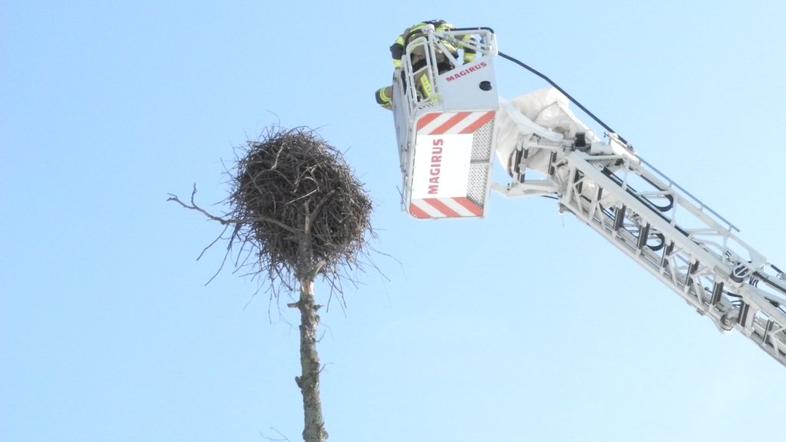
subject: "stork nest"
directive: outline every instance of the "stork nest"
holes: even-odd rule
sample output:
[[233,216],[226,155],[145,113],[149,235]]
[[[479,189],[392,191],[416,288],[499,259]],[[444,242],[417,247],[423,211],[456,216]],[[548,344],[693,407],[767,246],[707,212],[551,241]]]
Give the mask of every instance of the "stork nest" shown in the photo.
[[341,268],[356,265],[358,254],[363,250],[371,230],[370,221],[372,202],[339,151],[320,137],[312,130],[305,128],[286,129],[269,128],[258,141],[250,141],[239,153],[232,179],[232,189],[228,200],[230,207],[229,217],[235,227],[230,243],[239,241],[255,258],[246,263],[256,266],[259,272],[267,271],[271,279],[287,284],[287,274],[300,279],[312,272],[335,276]]

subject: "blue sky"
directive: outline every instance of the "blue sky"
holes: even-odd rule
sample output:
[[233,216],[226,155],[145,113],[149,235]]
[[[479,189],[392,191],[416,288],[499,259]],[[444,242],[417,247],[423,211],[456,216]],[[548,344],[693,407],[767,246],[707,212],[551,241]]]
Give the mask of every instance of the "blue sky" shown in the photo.
[[[187,194],[195,181],[206,206],[222,200],[227,190],[221,164],[233,159],[233,148],[271,124],[313,126],[343,151],[375,200],[376,248],[393,257],[377,256],[378,271],[359,276],[362,285],[346,287],[346,310],[334,302],[322,317],[323,402],[328,433],[334,441],[613,441],[780,440],[784,433],[786,370],[741,336],[721,334],[670,291],[572,217],[559,215],[554,201],[493,198],[485,221],[416,222],[400,211],[396,187],[400,182],[391,114],[376,107],[371,94],[391,77],[388,47],[401,29],[421,19],[441,17],[460,25],[494,27],[502,50],[544,71],[632,142],[643,156],[743,229],[741,236],[777,264],[786,265],[786,232],[783,227],[786,103],[786,6],[773,2],[596,2],[560,1],[513,5],[508,2],[253,2],[2,2],[0,9],[0,231],[0,438],[4,441],[258,441],[281,432],[294,442],[302,429],[301,401],[293,379],[298,369],[296,316],[256,292],[256,284],[225,272],[207,287],[203,285],[221,262],[218,250],[196,263],[195,258],[219,228],[164,201],[168,192]],[[544,85],[513,66],[498,69],[501,94],[511,98]]]

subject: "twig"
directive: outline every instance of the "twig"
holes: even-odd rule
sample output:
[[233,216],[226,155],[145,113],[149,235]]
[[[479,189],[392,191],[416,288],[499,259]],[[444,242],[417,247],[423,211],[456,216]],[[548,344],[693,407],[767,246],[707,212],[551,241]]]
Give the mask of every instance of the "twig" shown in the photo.
[[265,439],[269,441],[278,442],[292,442],[285,435],[278,430],[273,427],[269,427],[269,430],[273,431],[277,433],[279,437],[275,438],[269,437],[263,434],[262,431],[259,432],[260,436]]
[[[180,200],[178,196],[174,194],[169,194],[167,201],[173,201],[188,209],[197,211],[201,213],[211,220],[219,222],[223,225],[230,224],[244,224],[249,222],[247,220],[237,219],[227,219],[212,214],[197,205],[194,200],[197,192],[196,184],[194,184],[191,196],[191,204],[186,204]],[[282,228],[292,233],[299,233],[300,231],[277,220],[261,215],[254,215],[254,221],[270,223]]]

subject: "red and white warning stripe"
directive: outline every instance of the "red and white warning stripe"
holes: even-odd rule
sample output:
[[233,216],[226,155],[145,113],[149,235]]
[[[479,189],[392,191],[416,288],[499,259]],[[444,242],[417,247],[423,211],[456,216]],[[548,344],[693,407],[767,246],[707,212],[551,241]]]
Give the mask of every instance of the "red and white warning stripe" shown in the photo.
[[410,214],[417,218],[424,219],[446,218],[479,217],[483,215],[483,208],[467,198],[460,197],[454,198],[438,198],[412,199],[409,210]]
[[[416,126],[418,135],[434,135],[457,134],[470,135],[495,119],[495,111],[480,111],[478,112],[463,112],[429,113],[421,117],[417,122]],[[425,219],[448,218],[478,217],[483,216],[484,208],[466,197],[411,199],[409,213],[416,218]]]
[[471,134],[494,119],[495,115],[495,111],[482,111],[480,112],[471,112],[429,113],[420,118],[417,123],[417,130],[418,134],[431,135],[456,134]]

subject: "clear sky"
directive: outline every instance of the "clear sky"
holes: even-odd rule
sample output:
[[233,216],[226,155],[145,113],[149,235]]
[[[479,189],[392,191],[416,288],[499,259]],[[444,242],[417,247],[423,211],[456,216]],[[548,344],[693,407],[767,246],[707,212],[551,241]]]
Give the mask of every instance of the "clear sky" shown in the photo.
[[[0,1],[0,295],[0,440],[9,442],[94,441],[259,441],[282,434],[295,442],[302,431],[301,399],[293,378],[298,372],[296,314],[255,293],[256,284],[226,272],[204,287],[222,258],[219,249],[195,263],[198,254],[220,228],[165,201],[168,191],[186,196],[196,181],[201,202],[219,211],[226,189],[221,163],[233,161],[233,148],[271,124],[317,126],[323,136],[342,150],[375,200],[376,248],[394,258],[376,257],[380,271],[358,276],[363,284],[346,288],[346,309],[334,301],[322,316],[325,333],[320,343],[324,413],[331,441],[693,441],[786,440],[786,370],[739,334],[724,335],[660,283],[571,216],[559,215],[554,200],[492,200],[485,221],[417,222],[400,211],[397,187],[400,181],[391,115],[374,104],[372,91],[390,81],[389,45],[403,28],[419,20],[442,17],[459,25],[494,27],[501,49],[544,71],[631,141],[642,155],[743,229],[741,236],[777,264],[786,265],[784,165],[786,161],[786,5],[775,1],[717,1],[383,2]],[[502,95],[511,98],[544,85],[508,64],[497,72]],[[328,290],[317,286],[323,303]]]

